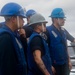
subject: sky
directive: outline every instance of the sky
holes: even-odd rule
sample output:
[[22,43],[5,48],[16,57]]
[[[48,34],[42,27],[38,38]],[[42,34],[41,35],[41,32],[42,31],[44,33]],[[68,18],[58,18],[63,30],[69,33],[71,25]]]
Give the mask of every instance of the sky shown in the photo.
[[[49,16],[51,13],[53,9],[58,7],[63,8],[64,11],[66,16],[66,19],[64,27],[69,33],[75,37],[75,24],[74,26],[75,22],[74,19],[75,21],[75,0],[12,0],[12,2],[15,2],[19,4],[24,8],[26,9],[26,11],[30,9],[34,9],[37,13],[38,12],[43,15],[48,22],[47,26],[48,25],[51,25],[52,21],[51,23],[51,18]],[[0,0],[0,10],[3,6],[4,5],[9,2],[11,2],[11,0]],[[4,18],[0,17],[0,22],[4,21]]]

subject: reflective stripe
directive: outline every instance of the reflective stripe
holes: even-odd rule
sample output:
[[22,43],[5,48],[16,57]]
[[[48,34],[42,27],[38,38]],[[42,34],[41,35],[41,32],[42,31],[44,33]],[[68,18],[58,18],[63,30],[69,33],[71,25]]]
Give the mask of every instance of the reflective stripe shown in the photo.
[[57,38],[57,34],[53,31],[51,31],[55,38],[56,36]]

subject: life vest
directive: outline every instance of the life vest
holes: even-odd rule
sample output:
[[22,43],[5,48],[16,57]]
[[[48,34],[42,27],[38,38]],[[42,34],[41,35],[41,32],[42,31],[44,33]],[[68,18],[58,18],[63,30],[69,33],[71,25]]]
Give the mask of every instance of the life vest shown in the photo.
[[30,36],[28,44],[27,57],[28,66],[29,70],[28,71],[28,75],[44,75],[40,70],[34,60],[33,54],[30,48],[30,44],[32,39],[35,37],[37,37],[41,38],[42,41],[45,49],[45,55],[42,56],[42,59],[46,67],[46,68],[51,75],[52,75],[51,66],[51,61],[49,53],[49,50],[47,45],[45,41],[38,33],[34,32],[32,32],[34,33]]
[[68,62],[68,57],[67,48],[67,44],[66,35],[63,28],[62,27],[60,32],[53,26],[55,25],[50,25],[52,26],[48,26],[47,29],[49,31],[50,41],[50,47],[49,45],[50,49],[50,51],[49,49],[50,53],[52,62],[52,64],[60,64],[60,65]]
[[26,65],[27,67],[26,62],[24,52],[24,50],[22,46],[22,44],[19,38],[19,36],[15,36],[17,35],[9,29],[6,25],[3,25],[0,29],[0,35],[4,34],[5,33],[9,34],[11,36],[12,42],[14,46],[16,55],[18,57],[16,57],[18,60],[17,68],[16,69],[17,75],[26,75],[27,73],[27,69]]

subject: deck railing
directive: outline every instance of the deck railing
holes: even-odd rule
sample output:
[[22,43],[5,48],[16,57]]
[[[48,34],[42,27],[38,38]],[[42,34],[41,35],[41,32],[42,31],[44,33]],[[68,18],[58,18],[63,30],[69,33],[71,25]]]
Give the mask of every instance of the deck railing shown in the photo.
[[[69,53],[72,64],[72,69],[70,73],[70,75],[75,75],[75,43],[71,43],[71,46],[68,46]],[[72,50],[72,51],[71,52],[71,50]]]

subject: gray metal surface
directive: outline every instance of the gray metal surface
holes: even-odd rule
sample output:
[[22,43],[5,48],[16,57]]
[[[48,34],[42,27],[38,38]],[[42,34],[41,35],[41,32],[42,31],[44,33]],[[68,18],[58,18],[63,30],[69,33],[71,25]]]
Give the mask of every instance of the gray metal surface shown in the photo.
[[70,75],[75,75],[75,43],[71,43],[71,46],[68,46],[68,53],[69,53],[72,64],[72,69],[70,73]]

